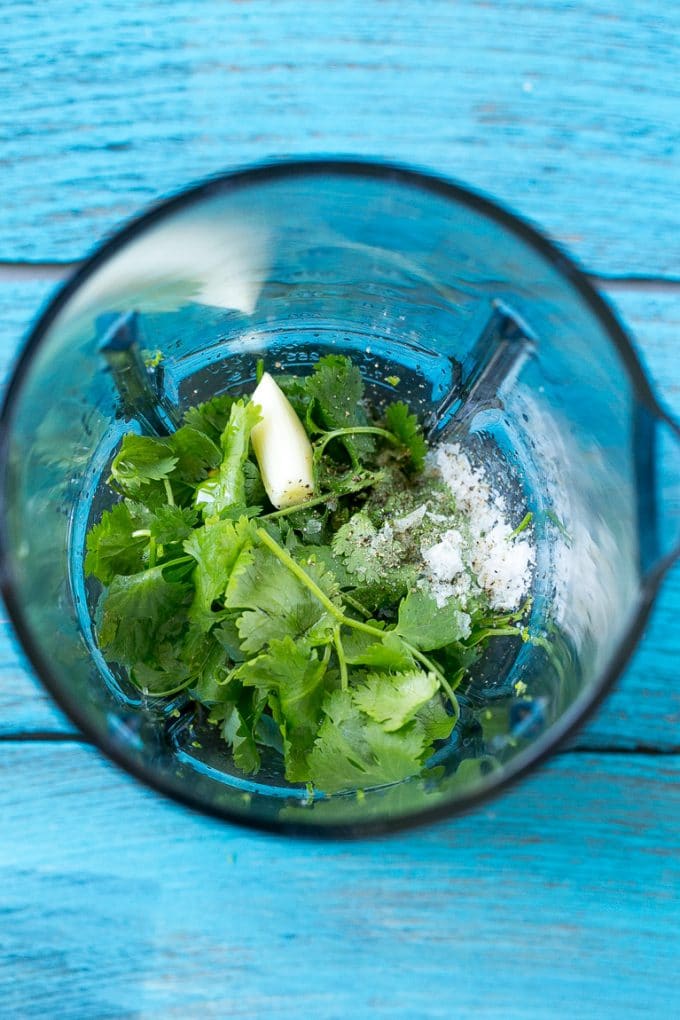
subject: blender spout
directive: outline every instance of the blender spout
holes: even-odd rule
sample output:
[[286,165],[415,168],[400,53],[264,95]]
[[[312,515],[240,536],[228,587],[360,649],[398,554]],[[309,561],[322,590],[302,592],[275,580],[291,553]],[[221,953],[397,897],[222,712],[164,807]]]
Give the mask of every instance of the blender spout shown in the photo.
[[99,349],[111,374],[119,399],[118,416],[130,419],[136,419],[148,433],[158,436],[167,436],[178,428],[180,420],[180,412],[167,398],[163,391],[163,362],[148,365],[144,360],[139,343],[138,315],[134,311],[127,314],[102,317],[97,324],[105,330]]
[[529,328],[502,302],[494,301],[490,316],[465,361],[459,378],[434,411],[428,423],[428,435],[433,440],[450,440],[469,431],[473,417],[482,411],[503,407],[502,398],[504,393],[512,387],[526,359],[534,350],[535,340]]

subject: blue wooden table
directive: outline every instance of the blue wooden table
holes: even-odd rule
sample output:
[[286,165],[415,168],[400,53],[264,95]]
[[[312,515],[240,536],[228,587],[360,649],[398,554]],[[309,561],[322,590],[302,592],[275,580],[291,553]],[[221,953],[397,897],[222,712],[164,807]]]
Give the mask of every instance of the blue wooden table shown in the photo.
[[[141,788],[101,759],[52,705],[28,670],[5,618],[0,627],[0,1018],[284,1017],[668,1017],[680,1015],[679,957],[680,568],[668,577],[641,646],[613,696],[573,744],[511,793],[467,818],[380,842],[317,844],[256,835],[195,816]],[[534,219],[580,258],[626,322],[667,404],[680,414],[679,8],[666,0],[535,0],[345,0],[341,3],[93,0],[0,4],[0,360],[6,376],[28,325],[68,264],[138,207],[195,177],[274,154],[349,152],[400,159],[445,172],[488,190]]]

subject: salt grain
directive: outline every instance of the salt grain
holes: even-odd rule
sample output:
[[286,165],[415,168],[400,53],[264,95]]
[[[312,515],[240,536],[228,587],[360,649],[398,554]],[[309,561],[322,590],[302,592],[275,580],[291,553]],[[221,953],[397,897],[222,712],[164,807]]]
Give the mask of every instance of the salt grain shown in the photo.
[[[503,496],[493,493],[482,468],[475,468],[458,444],[444,444],[428,455],[429,465],[440,477],[453,496],[462,523],[445,532],[434,545],[421,550],[425,571],[425,578],[439,606],[454,596],[465,606],[466,597],[480,590],[486,593],[492,608],[501,611],[515,610],[529,589],[536,550],[527,536],[512,536],[513,528],[508,519],[508,510]],[[440,515],[430,514],[433,520]]]

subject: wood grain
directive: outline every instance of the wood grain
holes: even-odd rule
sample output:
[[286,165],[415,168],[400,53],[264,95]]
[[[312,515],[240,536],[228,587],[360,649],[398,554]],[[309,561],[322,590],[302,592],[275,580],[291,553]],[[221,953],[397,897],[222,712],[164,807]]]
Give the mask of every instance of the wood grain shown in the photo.
[[325,844],[254,835],[195,816],[142,790],[80,745],[0,746],[3,822],[0,861],[0,1011],[7,1018],[51,1016],[57,1002],[60,1018],[251,1017],[451,1017],[518,1018],[674,1016],[680,1008],[676,971],[680,868],[679,758],[572,754],[560,759],[486,810],[421,832],[377,842]]
[[427,0],[346,0],[341,4],[302,4],[295,0],[261,0],[257,3],[176,0],[170,17],[163,0],[51,3],[49,16],[28,0],[0,10],[0,157],[6,201],[0,213],[0,259],[71,259],[83,255],[101,235],[149,201],[199,177],[272,155],[338,152],[375,155],[425,165],[493,193],[539,223],[569,246],[592,271],[677,276],[680,263],[680,206],[677,201],[678,101],[677,51],[680,26],[675,5],[664,0],[584,0],[577,4]]

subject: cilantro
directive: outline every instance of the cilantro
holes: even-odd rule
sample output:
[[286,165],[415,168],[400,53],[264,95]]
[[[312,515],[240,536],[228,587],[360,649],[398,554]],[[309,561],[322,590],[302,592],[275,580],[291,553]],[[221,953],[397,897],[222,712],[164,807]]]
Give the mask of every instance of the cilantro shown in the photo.
[[451,735],[457,720],[457,714],[453,715],[448,712],[440,694],[436,694],[433,698],[420,708],[416,714],[416,719],[425,734],[428,743],[445,740]]
[[340,527],[333,538],[332,552],[341,558],[345,567],[350,574],[358,575],[363,583],[375,581],[381,576],[383,569],[377,552],[376,543],[378,531],[366,513],[359,511],[352,516],[348,522]]
[[162,565],[133,575],[114,577],[103,600],[99,639],[103,648],[115,661],[133,664],[153,658],[158,636],[161,631],[168,630],[177,612],[184,603],[189,589],[188,585],[164,580]]
[[399,401],[391,404],[387,408],[385,414],[386,427],[395,435],[408,450],[410,454],[411,464],[414,471],[420,471],[424,468],[427,445],[416,416],[409,412],[408,406],[404,402]]
[[150,536],[163,545],[181,542],[191,534],[193,527],[197,524],[198,514],[197,509],[188,507],[184,508],[169,505],[159,507],[149,515],[148,524]]
[[231,409],[235,399],[228,395],[219,395],[208,401],[190,408],[185,412],[183,420],[185,425],[205,435],[214,443],[218,445],[229,420]]
[[400,637],[394,631],[387,631],[381,641],[375,641],[374,637],[361,634],[362,642],[345,642],[347,650],[347,661],[352,665],[363,665],[382,670],[390,670],[399,671],[408,670],[414,666],[413,658]]
[[87,536],[86,547],[85,569],[87,573],[94,576],[104,584],[110,583],[116,575],[134,574],[144,568],[143,557],[147,542],[146,536],[134,536],[137,525],[126,503],[119,503],[103,513],[100,521],[92,527]]
[[233,570],[243,551],[252,540],[247,518],[243,518],[235,523],[229,520],[218,520],[193,531],[184,543],[184,549],[197,562],[193,574],[194,596],[189,613],[192,620],[200,629],[207,630],[221,618],[212,609],[216,600],[222,599]]
[[167,662],[161,667],[155,667],[143,662],[136,662],[131,669],[131,678],[135,684],[145,695],[153,697],[167,697],[180,692],[188,686],[190,679],[187,669],[180,661],[164,656]]
[[[311,593],[267,548],[249,548],[243,551],[236,564],[225,593],[225,604],[228,608],[245,610],[237,621],[242,649],[248,653],[257,652],[273,640],[288,637],[305,640],[310,646],[327,643],[332,633],[333,621],[328,612]],[[311,568],[316,580],[323,583],[327,578],[321,566],[312,564]]]
[[182,649],[182,661],[192,679],[192,690],[195,698],[204,704],[211,704],[224,701],[230,689],[229,681],[231,676],[228,666],[225,650],[219,641],[211,634],[202,633],[197,630],[190,630]]
[[323,693],[322,682],[327,663],[319,659],[316,651],[287,637],[281,640],[272,640],[267,651],[248,661],[238,668],[235,675],[247,686],[254,686],[267,695],[274,691],[278,696],[281,711],[288,725],[298,729],[307,729],[312,735],[316,733]]
[[151,437],[128,434],[123,438],[120,451],[114,459],[111,466],[111,476],[125,494],[136,495],[142,487],[151,482],[167,478],[177,464],[177,460],[168,441]]
[[[313,401],[311,419],[329,430],[342,429],[354,426],[362,427],[368,425],[368,419],[363,407],[364,387],[359,369],[346,357],[330,354],[320,359],[316,364],[313,375],[306,381],[306,391]],[[339,439],[354,463],[358,464],[363,457],[372,452],[375,444],[372,435],[348,435]]]
[[327,793],[331,793],[400,781],[418,772],[427,744],[427,738],[423,728],[415,721],[397,732],[387,732],[383,726],[366,716],[355,703],[348,691],[336,691],[327,697],[324,707],[324,717],[312,750],[307,759],[310,777],[315,786]]
[[229,420],[221,437],[222,460],[215,476],[210,478],[202,484],[197,493],[196,504],[203,509],[204,517],[218,516],[222,511],[246,506],[246,490],[244,474],[244,467],[248,454],[250,432],[259,419],[259,413],[255,405],[241,401],[234,402],[231,408]]
[[[316,491],[305,503],[274,510],[268,501],[249,438],[260,413],[247,397],[219,396],[186,411],[181,426],[167,438],[125,435],[111,466],[110,484],[122,498],[90,528],[86,541],[85,571],[103,586],[96,617],[97,638],[105,656],[121,665],[148,700],[182,695],[188,705],[204,706],[203,718],[220,733],[236,769],[251,775],[262,767],[261,748],[281,757],[286,779],[331,794],[431,775],[430,758],[451,735],[460,714],[454,690],[496,636],[519,635],[526,609],[504,615],[492,613],[483,598],[470,599],[465,613],[453,598],[440,607],[425,588],[418,558],[422,538],[437,538],[437,522],[422,523],[426,505],[450,516],[456,509],[423,470],[427,447],[417,420],[402,401],[381,410],[366,404],[360,371],[348,358],[332,354],[320,359],[309,377],[283,376],[278,381],[312,439]],[[399,521],[420,508],[408,528]]]
[[168,440],[169,446],[176,459],[176,463],[172,471],[172,476],[192,485],[205,478],[209,471],[220,466],[222,455],[220,449],[208,436],[192,427],[185,425],[176,431]]
[[459,641],[470,634],[470,617],[459,609],[454,600],[449,600],[441,609],[432,597],[423,591],[415,590],[409,593],[400,604],[398,617],[397,632],[404,638],[422,651],[434,650]]
[[533,512],[528,511],[517,526],[508,537],[508,540],[511,541],[525,530],[531,524],[533,517]]
[[155,368],[162,362],[163,358],[162,352],[159,350],[152,351],[144,349],[141,352],[142,359],[146,368],[151,369]]
[[352,695],[354,703],[373,720],[382,724],[387,733],[398,730],[407,722],[431,699],[438,689],[437,679],[433,674],[415,670],[409,672],[392,674],[370,674],[364,683],[357,686]]
[[264,706],[264,701],[256,695],[244,690],[236,702],[226,702],[211,713],[210,720],[214,723],[221,723],[220,729],[224,740],[231,747],[235,764],[243,773],[250,774],[259,770],[261,760],[255,735]]

